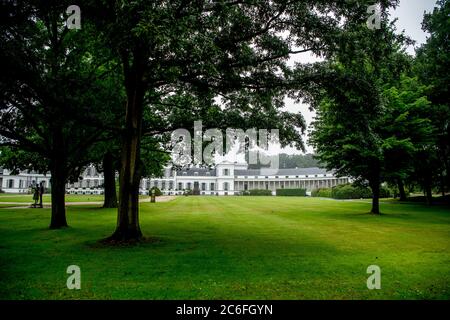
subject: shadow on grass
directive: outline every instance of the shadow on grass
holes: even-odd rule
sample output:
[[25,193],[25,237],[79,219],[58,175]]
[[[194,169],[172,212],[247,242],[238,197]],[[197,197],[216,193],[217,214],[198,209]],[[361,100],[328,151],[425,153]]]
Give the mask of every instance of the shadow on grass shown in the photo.
[[88,248],[93,249],[108,249],[115,248],[120,249],[120,248],[143,247],[148,247],[153,246],[156,244],[162,244],[163,242],[162,238],[152,237],[144,237],[138,241],[117,241],[107,238],[95,241],[86,241],[85,244]]

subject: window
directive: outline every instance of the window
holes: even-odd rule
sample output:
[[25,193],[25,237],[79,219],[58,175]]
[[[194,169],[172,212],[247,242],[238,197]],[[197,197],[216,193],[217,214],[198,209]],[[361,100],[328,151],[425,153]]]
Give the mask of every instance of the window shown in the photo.
[[187,174],[187,172],[182,172],[182,175],[186,176]]
[[165,190],[166,188],[166,182],[164,181],[162,181],[162,188],[160,189]]
[[206,183],[202,183],[201,186],[201,190],[204,191],[206,190]]
[[210,185],[210,190],[214,191],[213,190],[215,189],[215,185],[216,184],[212,183]]
[[194,176],[198,176],[198,172],[194,172]]
[[172,190],[173,188],[173,181],[169,181],[169,190]]
[[187,184],[187,189],[190,189],[188,190],[192,189],[192,184],[193,183],[189,182]]
[[229,183],[227,182],[226,181],[223,185],[223,189],[226,191],[230,190],[229,189]]
[[9,179],[8,182],[8,188],[14,188],[14,180],[13,179]]
[[224,176],[228,176],[229,174],[229,169],[223,169],[223,174]]
[[183,189],[182,184],[183,183],[178,183],[178,190],[182,190]]

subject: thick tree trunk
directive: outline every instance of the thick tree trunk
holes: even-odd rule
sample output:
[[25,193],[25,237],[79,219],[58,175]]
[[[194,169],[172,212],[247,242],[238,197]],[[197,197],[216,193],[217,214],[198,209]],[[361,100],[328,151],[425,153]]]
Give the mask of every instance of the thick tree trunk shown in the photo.
[[398,186],[400,197],[400,201],[406,201],[407,199],[407,198],[403,181],[402,179],[398,179]]
[[115,171],[113,163],[113,158],[110,152],[106,152],[103,158],[104,183],[104,203],[103,208],[117,208],[117,197],[116,190],[115,175]]
[[67,227],[66,215],[65,208],[65,190],[66,176],[64,168],[64,162],[60,159],[54,159],[51,169],[51,220],[50,229],[58,229],[63,227]]
[[372,190],[372,206],[371,213],[374,214],[380,214],[379,204],[380,192],[380,180],[377,176],[370,181],[369,182],[370,186]]
[[142,236],[139,223],[139,186],[141,177],[140,164],[140,151],[143,105],[144,92],[142,86],[142,81],[138,75],[139,71],[134,70],[133,77],[128,76],[126,118],[126,125],[122,144],[121,161],[119,184],[119,198],[118,217],[116,230],[109,239],[115,241],[121,241],[129,242],[141,240]]

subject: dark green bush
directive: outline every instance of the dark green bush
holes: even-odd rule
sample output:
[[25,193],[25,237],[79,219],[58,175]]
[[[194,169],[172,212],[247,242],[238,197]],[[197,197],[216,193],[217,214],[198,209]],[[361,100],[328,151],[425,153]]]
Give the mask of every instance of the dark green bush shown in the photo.
[[[322,188],[314,190],[310,193],[312,197],[325,197],[337,199],[367,199],[372,198],[372,192],[370,188],[366,187],[349,184],[342,184],[344,185],[339,185],[332,188]],[[380,198],[388,198],[392,196],[392,192],[389,188],[382,186],[380,189]]]
[[152,190],[155,190],[155,196],[161,196],[162,194],[161,190],[157,187],[152,187],[149,191],[149,195],[153,194],[152,193]]
[[370,198],[372,197],[372,193],[370,189],[365,187],[355,186],[351,184],[346,184],[342,185],[339,185],[333,188],[332,191],[332,198],[337,199],[353,199]]
[[306,189],[276,189],[276,195],[279,196],[298,196],[302,197],[306,196]]
[[319,188],[321,189],[316,189],[311,192],[311,196],[314,197],[322,197],[331,198],[332,196],[332,189],[330,188]]

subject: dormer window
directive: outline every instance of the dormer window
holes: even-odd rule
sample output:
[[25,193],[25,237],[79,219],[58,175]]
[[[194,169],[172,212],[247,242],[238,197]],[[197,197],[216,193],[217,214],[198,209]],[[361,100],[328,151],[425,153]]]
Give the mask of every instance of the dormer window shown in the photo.
[[206,172],[206,175],[209,176],[210,176],[210,172]]
[[198,172],[194,172],[194,176],[198,176]]
[[229,169],[223,169],[223,174],[224,176],[228,176],[229,174]]
[[187,175],[187,172],[182,172],[182,175],[185,176]]

